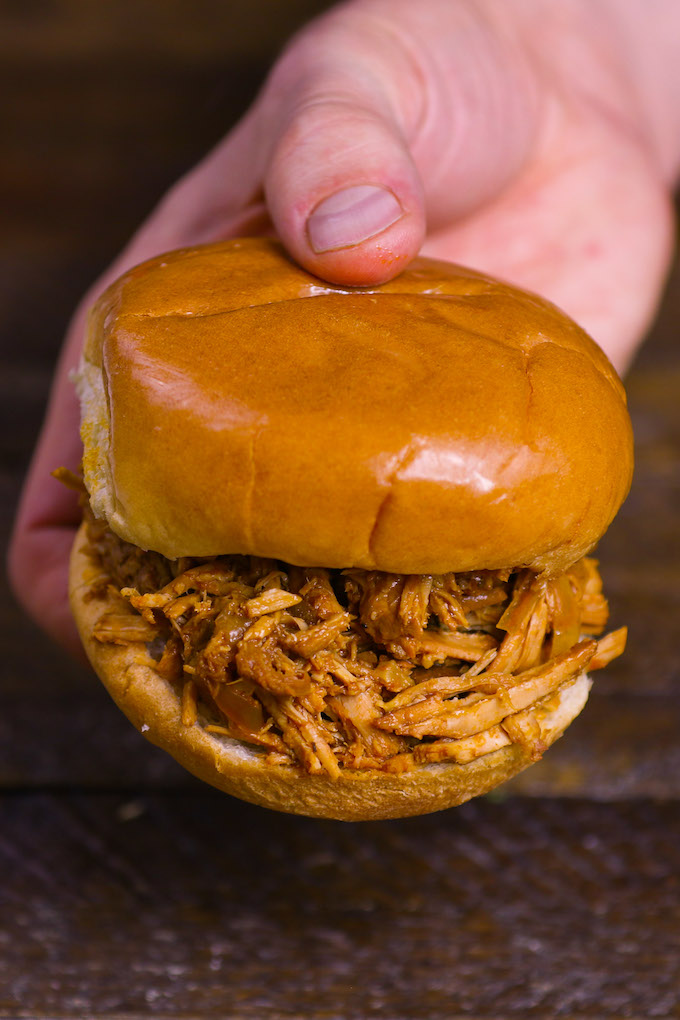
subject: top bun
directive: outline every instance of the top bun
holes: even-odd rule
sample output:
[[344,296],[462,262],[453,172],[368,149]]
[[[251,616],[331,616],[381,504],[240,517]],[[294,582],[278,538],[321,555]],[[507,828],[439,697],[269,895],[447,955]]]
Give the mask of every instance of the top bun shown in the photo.
[[399,573],[430,573],[524,566],[556,575],[588,551],[605,531],[628,491],[632,470],[632,439],[623,386],[603,352],[577,325],[547,301],[473,271],[420,257],[400,277],[382,286],[352,290],[324,283],[291,262],[278,242],[246,239],[181,250],[153,259],[127,272],[102,295],[93,311],[79,381],[83,407],[84,472],[94,511],[123,539],[171,558],[239,553],[277,558],[296,565],[364,568]]

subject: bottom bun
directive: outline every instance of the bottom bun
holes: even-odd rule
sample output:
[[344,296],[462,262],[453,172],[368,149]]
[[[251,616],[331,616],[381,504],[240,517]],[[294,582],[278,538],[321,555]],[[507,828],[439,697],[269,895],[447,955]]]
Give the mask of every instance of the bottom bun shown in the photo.
[[[101,568],[89,557],[84,527],[80,528],[71,557],[70,602],[88,659],[118,706],[148,740],[167,751],[184,767],[200,779],[240,799],[282,812],[348,821],[373,820],[419,815],[455,806],[492,789],[533,763],[531,749],[518,744],[509,744],[464,764],[450,762],[422,765],[401,774],[375,770],[343,770],[338,779],[309,773],[296,767],[266,763],[266,755],[240,741],[206,732],[204,725],[214,721],[205,712],[193,726],[182,724],[180,699],[173,686],[154,670],[154,663],[143,644],[121,646],[101,643],[92,637],[95,624],[104,613],[121,609],[116,595],[93,596],[94,589],[101,586]],[[587,676],[582,674],[556,692],[540,710],[541,743],[546,747],[558,739],[584,706],[591,686]]]

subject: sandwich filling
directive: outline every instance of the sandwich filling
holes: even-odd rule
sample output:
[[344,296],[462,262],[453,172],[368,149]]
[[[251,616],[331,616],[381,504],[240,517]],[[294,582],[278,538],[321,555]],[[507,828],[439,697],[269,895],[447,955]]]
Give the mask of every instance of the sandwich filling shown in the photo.
[[555,579],[522,568],[433,575],[399,575],[355,569],[337,570],[301,567],[250,556],[171,560],[124,542],[86,508],[88,552],[102,570],[89,596],[108,600],[93,634],[99,642],[138,646],[158,674],[174,686],[182,703],[182,723],[251,744],[270,762],[337,777],[343,769],[408,770],[420,764],[446,761],[465,762],[512,743],[519,743],[537,760],[546,747],[541,724],[559,697],[587,670],[599,669],[625,649],[625,627],[601,637],[609,615],[596,560],[584,557]]

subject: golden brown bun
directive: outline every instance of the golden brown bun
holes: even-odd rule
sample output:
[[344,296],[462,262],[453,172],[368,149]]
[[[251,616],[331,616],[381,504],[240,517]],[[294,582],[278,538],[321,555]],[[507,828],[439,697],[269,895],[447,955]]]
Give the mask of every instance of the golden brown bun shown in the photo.
[[474,272],[420,257],[397,279],[381,287],[349,291],[323,283],[293,264],[275,241],[249,239],[184,250],[158,257],[128,272],[105,293],[93,312],[80,381],[84,412],[85,476],[94,509],[122,538],[170,557],[249,553],[299,564],[425,574],[523,565],[557,574],[589,550],[606,529],[628,491],[632,469],[632,437],[622,384],[604,354],[577,325],[544,300]]
[[[460,804],[497,786],[532,763],[527,750],[517,744],[506,746],[465,764],[448,763],[419,766],[416,770],[400,774],[372,771],[344,770],[337,781],[325,775],[311,775],[298,768],[265,764],[262,754],[239,741],[207,733],[200,722],[190,727],[182,725],[180,700],[172,686],[155,672],[142,644],[120,646],[99,643],[92,636],[95,623],[104,612],[120,609],[120,600],[88,597],[101,570],[87,555],[84,525],[75,540],[71,559],[70,592],[71,605],[88,658],[116,703],[147,739],[170,753],[180,764],[203,781],[244,800],[283,812],[350,821],[381,819],[422,814]],[[548,706],[537,714],[545,746],[555,742],[584,705],[589,691],[589,679],[583,674],[551,698]]]

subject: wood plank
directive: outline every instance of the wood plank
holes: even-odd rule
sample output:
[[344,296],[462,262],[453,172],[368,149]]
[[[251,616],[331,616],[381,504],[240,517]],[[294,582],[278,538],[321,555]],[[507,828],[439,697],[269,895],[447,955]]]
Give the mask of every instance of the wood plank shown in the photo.
[[0,1017],[247,1017],[364,1018],[448,1020],[453,1017],[677,1017],[680,1013],[680,812],[678,805],[639,803],[601,805],[551,800],[483,802],[422,819],[355,825],[313,822],[264,812],[202,792],[124,800],[119,796],[7,796],[0,798],[0,871],[12,879],[0,888]]

